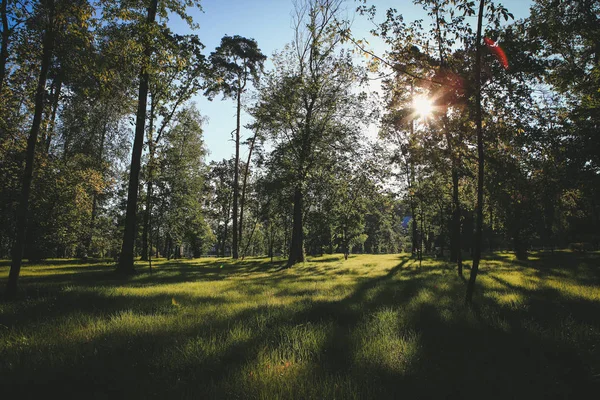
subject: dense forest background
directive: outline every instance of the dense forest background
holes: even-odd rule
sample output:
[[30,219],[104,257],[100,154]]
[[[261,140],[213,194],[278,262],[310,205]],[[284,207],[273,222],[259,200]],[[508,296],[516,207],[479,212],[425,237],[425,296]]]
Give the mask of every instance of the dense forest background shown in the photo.
[[[38,0],[1,0],[2,37],[0,64],[0,258],[12,257],[11,281],[15,286],[22,258],[34,261],[59,257],[113,257],[122,273],[133,270],[133,258],[221,256],[287,256],[289,266],[304,260],[304,254],[413,252],[451,258],[462,274],[462,258],[472,256],[478,261],[481,250],[511,249],[523,260],[531,248],[587,250],[598,249],[600,234],[600,2],[596,0],[534,0],[529,18],[514,21],[509,10],[492,1],[414,0],[428,13],[427,21],[405,21],[395,9],[377,15],[374,1],[306,0],[295,5],[290,43],[270,57],[273,67],[264,69],[266,57],[255,40],[234,35],[223,37],[220,46],[209,53],[198,36],[176,34],[169,28],[169,17],[176,15],[195,27],[186,10],[201,6],[197,0]],[[202,113],[190,99],[199,94],[236,104],[237,118],[221,123],[231,125],[233,158],[207,162]],[[358,38],[339,10],[358,7],[356,17],[373,19],[373,34],[386,43],[388,50],[380,54],[369,47],[368,38]],[[369,125],[380,123],[378,140],[367,140]],[[379,98],[368,93],[373,81],[383,84]],[[242,127],[240,115],[245,111],[253,121]],[[249,140],[242,141],[241,130],[252,132]],[[471,25],[469,17],[479,17],[479,28]]]

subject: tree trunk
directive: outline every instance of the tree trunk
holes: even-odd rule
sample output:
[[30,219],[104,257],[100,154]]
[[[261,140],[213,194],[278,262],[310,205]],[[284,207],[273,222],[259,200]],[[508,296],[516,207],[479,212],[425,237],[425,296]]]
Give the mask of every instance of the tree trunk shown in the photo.
[[513,238],[513,244],[515,255],[517,260],[522,261],[527,261],[528,259],[527,244],[522,240],[522,236],[518,229]]
[[344,259],[347,260],[349,255],[349,241],[348,236],[346,231],[344,231],[343,234],[343,243]]
[[141,261],[148,261],[148,254],[149,256],[148,246],[149,224],[151,208],[152,205],[151,200],[153,185],[152,181],[153,177],[153,165],[155,149],[153,138],[153,132],[155,108],[155,97],[151,96],[151,102],[148,135],[148,142],[149,154],[147,168],[147,180],[146,203],[143,219],[142,247],[141,252]]
[[150,232],[150,216],[152,204],[151,199],[153,192],[153,183],[149,178],[147,182],[146,199],[146,208],[144,212],[143,221],[142,245],[141,254],[141,261],[148,261],[149,254],[151,250],[148,249],[149,238]]
[[257,220],[254,224],[249,237],[246,245],[243,249],[241,257],[243,261],[251,244],[252,240],[258,222]]
[[31,128],[27,142],[27,148],[25,169],[23,174],[20,201],[18,205],[16,217],[16,235],[12,252],[12,258],[6,294],[8,298],[13,298],[16,294],[18,277],[19,277],[25,243],[28,208],[35,156],[35,148],[40,129],[44,107],[44,97],[48,72],[51,64],[54,42],[54,31],[53,27],[54,17],[54,1],[48,1],[49,13],[49,22],[44,33],[43,47],[40,72],[36,90],[34,115]]
[[423,246],[424,227],[423,220],[424,222],[423,204],[421,200],[420,211],[420,225],[421,225],[419,237],[419,251],[418,249],[419,257],[419,268],[423,267],[422,266]]
[[54,135],[56,117],[58,109],[62,87],[62,75],[59,71],[57,78],[57,83],[55,84],[55,88],[54,95],[52,101],[52,109],[50,121],[48,129],[46,134],[44,146],[45,146],[45,152],[49,154],[52,139]]
[[2,22],[2,34],[0,52],[0,96],[3,89],[3,84],[5,79],[6,69],[6,64],[8,57],[8,48],[10,31],[9,30],[7,11],[7,6],[8,0],[2,0],[0,6],[0,10]]
[[[458,166],[453,166],[452,174],[453,190],[453,205],[452,228],[452,238],[451,242],[453,242],[451,253],[453,255],[453,259],[457,264],[458,274],[461,278],[463,275],[462,254],[461,247],[462,243],[461,242],[461,209],[459,195],[459,185]],[[457,161],[453,161],[454,164]]]
[[270,219],[269,218],[268,224],[269,222],[269,241],[268,256],[271,260],[271,264],[273,262],[274,250],[273,252],[274,242],[273,225]]
[[482,22],[484,10],[485,0],[480,0],[476,41],[476,55],[475,70],[476,92],[475,104],[476,110],[477,143],[478,151],[478,175],[477,198],[477,216],[475,234],[473,259],[473,263],[467,287],[465,302],[471,304],[481,256],[483,216],[484,153],[483,140],[482,112],[481,99],[481,66],[482,50],[481,46],[482,26]]
[[223,242],[222,249],[222,257],[225,257],[226,251],[227,236],[228,230],[228,224],[230,219],[231,201],[232,200],[229,200],[227,208],[225,215],[224,226]]
[[303,210],[303,194],[300,187],[295,187],[294,200],[293,219],[291,243],[287,265],[288,268],[293,266],[295,264],[304,261],[303,242],[303,220],[302,216]]
[[[97,195],[94,191],[92,198],[92,208],[90,222],[90,232],[87,239],[86,249],[86,253],[90,255],[94,231],[96,216],[97,218]],[[97,161],[99,167],[102,162],[102,158],[104,150],[105,143],[107,130],[107,122],[105,122],[102,133],[101,138]]]
[[245,200],[247,185],[247,180],[249,173],[249,166],[258,130],[257,130],[254,135],[251,142],[247,162],[245,168],[242,187],[242,191],[240,205],[239,225],[238,234],[238,238],[240,246],[242,246],[243,226],[243,220]]
[[172,257],[173,247],[173,242],[172,238],[169,233],[167,244],[167,259],[169,259],[169,261]]
[[[417,228],[417,224],[416,207],[412,190],[414,178],[414,168],[407,158],[406,163],[406,167],[407,181],[408,187],[410,194],[410,205],[412,217],[412,246],[411,255],[414,257],[418,252]],[[410,129],[411,138],[414,138],[414,118],[411,122]],[[411,98],[414,93],[414,87],[415,86],[411,85]]]
[[[239,244],[238,243],[238,208],[239,186],[239,165],[240,153],[239,155],[240,147],[240,128],[241,106],[241,89],[239,89],[237,95],[237,109],[236,126],[235,149],[235,162],[234,171],[233,194],[233,222],[232,255],[233,259],[238,259],[239,256],[238,251]],[[241,224],[239,228],[241,231]]]
[[[141,167],[141,158],[144,138],[149,76],[147,69],[152,52],[151,43],[145,43],[144,58],[144,64],[141,69],[140,74],[140,80],[135,135],[132,153],[132,157],[128,190],[128,195],[126,217],[122,248],[119,263],[116,270],[124,274],[132,274],[134,271],[134,247],[136,232],[136,219],[139,179],[139,174]],[[151,4],[148,10],[147,26],[149,26],[155,21],[158,0],[152,0]]]

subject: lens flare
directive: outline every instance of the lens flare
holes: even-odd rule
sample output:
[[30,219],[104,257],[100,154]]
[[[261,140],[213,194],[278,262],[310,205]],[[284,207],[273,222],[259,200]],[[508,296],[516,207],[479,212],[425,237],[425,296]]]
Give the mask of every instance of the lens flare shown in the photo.
[[433,111],[433,105],[432,101],[428,98],[424,96],[418,96],[413,98],[413,109],[416,115],[420,118],[424,119],[430,117]]

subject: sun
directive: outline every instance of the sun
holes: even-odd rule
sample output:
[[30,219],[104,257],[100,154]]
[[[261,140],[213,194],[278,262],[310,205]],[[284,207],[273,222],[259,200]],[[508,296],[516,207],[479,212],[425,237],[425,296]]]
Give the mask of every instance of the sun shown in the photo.
[[434,108],[431,100],[425,96],[415,96],[413,100],[412,106],[415,113],[418,117],[424,119],[430,117],[433,112]]

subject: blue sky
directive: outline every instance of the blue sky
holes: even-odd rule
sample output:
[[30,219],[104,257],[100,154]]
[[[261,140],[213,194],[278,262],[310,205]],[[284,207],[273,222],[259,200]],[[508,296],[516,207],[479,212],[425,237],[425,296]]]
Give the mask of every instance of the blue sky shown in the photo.
[[[203,0],[202,4],[203,12],[195,9],[189,12],[200,26],[196,32],[206,47],[205,51],[207,55],[218,46],[221,38],[225,35],[239,35],[255,39],[263,53],[269,56],[276,50],[280,49],[292,39],[291,13],[293,9],[292,0]],[[232,99],[222,100],[219,96],[211,102],[199,94],[193,100],[199,108],[202,115],[207,118],[204,128],[205,140],[209,153],[208,160],[218,160],[231,157],[234,149],[230,134],[235,127],[235,103]],[[426,17],[420,6],[413,5],[412,0],[372,0],[367,3],[376,5],[380,15],[389,8],[395,8],[402,13],[407,21]],[[502,0],[502,4],[519,19],[528,16],[531,0]],[[356,16],[354,20],[353,31],[355,35],[369,38],[368,30],[371,26],[364,17]],[[190,33],[188,26],[174,17],[170,24],[175,31],[182,33]],[[357,3],[353,0],[347,0],[348,17],[352,19]],[[251,132],[242,132],[242,138],[249,136]],[[267,61],[266,68],[271,67]],[[250,120],[246,116],[245,121]]]

